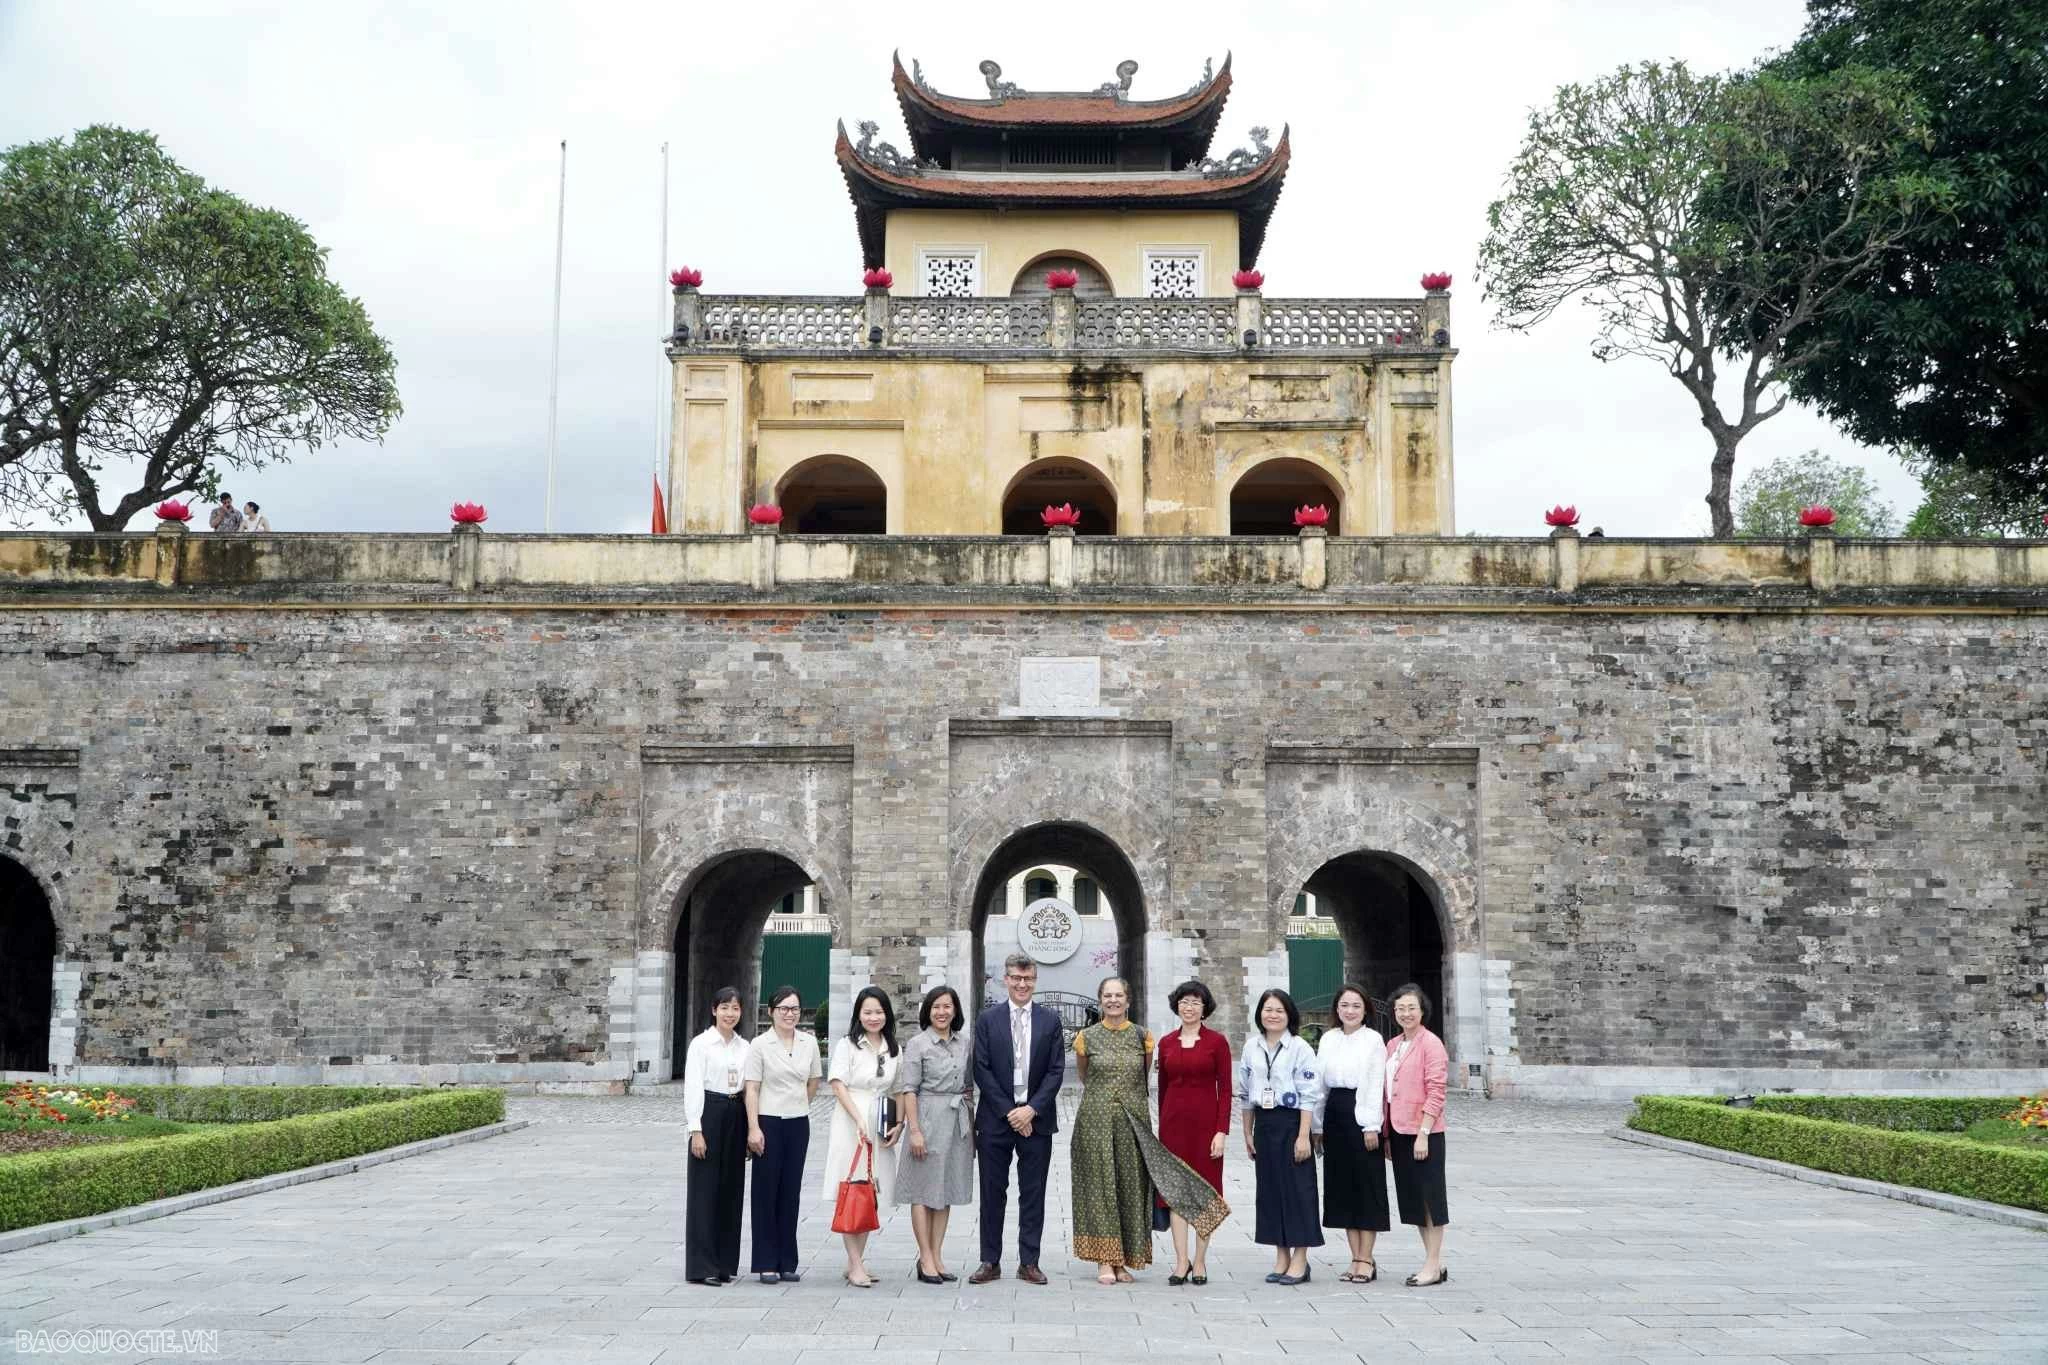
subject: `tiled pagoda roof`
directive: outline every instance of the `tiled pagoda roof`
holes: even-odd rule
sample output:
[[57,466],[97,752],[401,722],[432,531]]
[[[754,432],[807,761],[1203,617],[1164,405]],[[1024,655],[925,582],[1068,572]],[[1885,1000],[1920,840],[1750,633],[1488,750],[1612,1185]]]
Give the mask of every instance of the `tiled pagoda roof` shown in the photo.
[[1089,172],[1026,174],[1011,172],[952,172],[898,162],[893,169],[862,156],[840,123],[835,151],[854,203],[865,264],[883,265],[885,213],[893,208],[1071,208],[1099,204],[1165,209],[1228,209],[1240,215],[1240,269],[1255,265],[1273,206],[1279,197],[1291,154],[1286,128],[1269,155],[1235,174],[1206,174],[1199,170],[1160,172]]
[[[916,158],[940,155],[953,134],[961,131],[1118,132],[1144,131],[1165,136],[1182,162],[1206,156],[1231,85],[1230,58],[1227,53],[1220,70],[1183,95],[1161,100],[1130,100],[1110,87],[1092,92],[1025,92],[1006,85],[1003,97],[971,98],[940,94],[904,68],[899,55],[894,58],[893,82]],[[989,78],[991,86],[998,84],[999,68]]]

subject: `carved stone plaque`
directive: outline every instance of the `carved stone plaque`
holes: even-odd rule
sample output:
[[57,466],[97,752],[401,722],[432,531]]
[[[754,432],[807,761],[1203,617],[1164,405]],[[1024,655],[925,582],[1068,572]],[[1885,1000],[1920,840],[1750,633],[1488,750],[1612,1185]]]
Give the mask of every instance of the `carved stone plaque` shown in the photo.
[[1003,714],[1019,716],[1112,716],[1116,712],[1100,705],[1100,657],[1046,657],[1022,657],[1019,667],[1019,706],[1003,709]]

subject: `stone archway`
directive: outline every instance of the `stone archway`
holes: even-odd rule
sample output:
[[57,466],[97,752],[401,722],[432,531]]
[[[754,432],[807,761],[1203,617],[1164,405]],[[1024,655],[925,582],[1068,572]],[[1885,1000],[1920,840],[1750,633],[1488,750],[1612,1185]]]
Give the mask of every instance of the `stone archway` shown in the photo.
[[57,941],[55,920],[48,896],[23,864],[0,855],[0,1071],[46,1072],[52,1070],[52,1028]]
[[991,919],[1003,920],[1007,882],[1018,873],[1048,862],[1073,867],[1092,878],[1110,903],[1115,931],[1114,946],[1081,944],[1073,958],[1040,967],[1041,993],[1091,996],[1099,979],[1116,974],[1130,983],[1135,1015],[1143,1018],[1142,1005],[1148,998],[1145,989],[1148,923],[1145,894],[1137,868],[1122,847],[1098,829],[1076,821],[1058,820],[1017,828],[985,855],[972,889],[968,923],[972,944],[973,997],[969,1007],[976,1012],[999,997],[988,987],[991,975],[1000,971],[1004,949],[985,942]]
[[1002,534],[1043,536],[1045,529],[1042,518],[1045,507],[1072,505],[1081,516],[1075,533],[1090,536],[1115,535],[1118,529],[1118,508],[1115,487],[1104,473],[1081,460],[1055,457],[1034,462],[1015,476],[1003,495],[1000,517]]
[[[672,953],[669,1050],[671,1076],[679,1079],[688,1040],[710,1024],[710,998],[721,986],[736,986],[747,1005],[742,1032],[754,1031],[754,1006],[760,996],[764,930],[771,915],[786,896],[818,883],[809,871],[786,854],[764,849],[743,849],[717,854],[693,870],[675,898],[669,938]],[[805,993],[806,1021],[823,996],[815,989]],[[819,909],[830,918],[831,910],[820,888]]]
[[1432,1002],[1426,1025],[1448,1038],[1444,1025],[1445,983],[1453,979],[1452,958],[1440,891],[1430,877],[1406,858],[1380,851],[1360,849],[1342,853],[1326,861],[1307,878],[1301,889],[1316,898],[1318,913],[1335,921],[1342,948],[1343,979],[1362,985],[1373,1000],[1383,1002],[1402,984],[1419,984]]
[[884,534],[887,529],[888,490],[882,478],[861,461],[841,455],[821,455],[803,461],[784,474],[778,483],[775,497],[784,514],[784,531],[796,534]]
[[1328,534],[1342,535],[1343,505],[1342,488],[1332,475],[1307,459],[1283,457],[1263,461],[1245,472],[1231,488],[1229,508],[1230,535],[1296,535],[1294,516],[1298,507],[1320,505],[1329,509]]

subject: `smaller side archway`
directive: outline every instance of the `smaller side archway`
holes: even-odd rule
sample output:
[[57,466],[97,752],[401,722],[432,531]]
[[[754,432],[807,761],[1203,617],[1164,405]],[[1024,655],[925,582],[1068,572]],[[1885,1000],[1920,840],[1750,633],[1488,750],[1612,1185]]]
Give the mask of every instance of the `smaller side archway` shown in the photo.
[[1001,512],[1001,533],[1005,535],[1044,535],[1043,512],[1047,506],[1071,505],[1081,514],[1076,534],[1098,536],[1115,535],[1118,527],[1117,496],[1113,485],[1099,470],[1079,460],[1057,457],[1035,462],[1018,473],[1004,493]]
[[[753,1018],[762,990],[763,937],[769,918],[793,895],[817,884],[810,872],[787,856],[759,848],[718,854],[693,871],[676,902],[671,940],[674,957],[670,1044],[674,1076],[680,1077],[690,1038],[711,1024],[711,994],[724,985],[737,987],[746,1009],[742,1032],[754,1032]],[[803,990],[807,1027],[811,1012],[826,996],[818,984],[790,982]],[[827,917],[831,911],[819,888],[816,908]]]
[[776,501],[784,513],[784,529],[797,534],[853,535],[886,533],[888,493],[884,480],[865,464],[848,456],[827,454],[806,459],[786,472],[776,485]]
[[48,897],[25,865],[0,855],[0,1070],[42,1072],[51,1070],[51,1026],[53,1011],[53,982],[57,941],[55,922]]
[[1012,296],[1044,296],[1052,292],[1045,278],[1053,269],[1071,270],[1078,278],[1072,291],[1076,297],[1089,298],[1113,297],[1114,290],[1107,273],[1097,262],[1077,252],[1055,251],[1040,255],[1022,267],[1013,281],[1009,291]]
[[1334,478],[1311,461],[1290,457],[1265,460],[1245,472],[1232,488],[1230,499],[1230,535],[1295,535],[1294,512],[1301,506],[1325,505],[1329,510],[1328,533],[1341,534],[1343,493]]

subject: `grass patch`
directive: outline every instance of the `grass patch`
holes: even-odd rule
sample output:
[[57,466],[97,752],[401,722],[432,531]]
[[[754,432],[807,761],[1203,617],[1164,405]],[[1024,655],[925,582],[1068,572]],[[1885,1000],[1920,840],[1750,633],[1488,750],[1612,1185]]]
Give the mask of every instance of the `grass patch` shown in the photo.
[[[1842,1174],[2048,1212],[2048,1148],[2011,1146],[1976,1140],[1961,1132],[1894,1128],[1807,1116],[1777,1105],[1738,1109],[1714,1099],[1648,1095],[1636,1097],[1637,1110],[1627,1122],[1632,1129]],[[1991,1101],[2009,1113],[2018,1100]],[[1863,1101],[1872,1104],[1895,1104],[1891,1101]],[[1815,1097],[1771,1097],[1792,1100]]]
[[1971,1124],[1964,1136],[1969,1140],[2044,1152],[2048,1152],[2048,1129],[2025,1126],[2016,1121],[2001,1118],[1984,1120]]
[[[119,1092],[138,1101],[134,1112],[124,1120],[18,1130],[28,1139],[54,1132],[87,1139],[83,1144],[0,1157],[0,1231],[91,1215],[148,1201],[336,1160],[500,1121],[504,1114],[504,1094],[495,1090],[332,1090],[320,1087],[222,1087],[209,1097],[204,1087],[134,1087]],[[151,1136],[135,1125],[148,1123],[178,1130]],[[317,1112],[278,1113],[297,1102]],[[353,1096],[354,1103],[335,1104],[338,1096]],[[119,1132],[122,1140],[95,1140]],[[228,1114],[268,1116],[224,1119]]]

